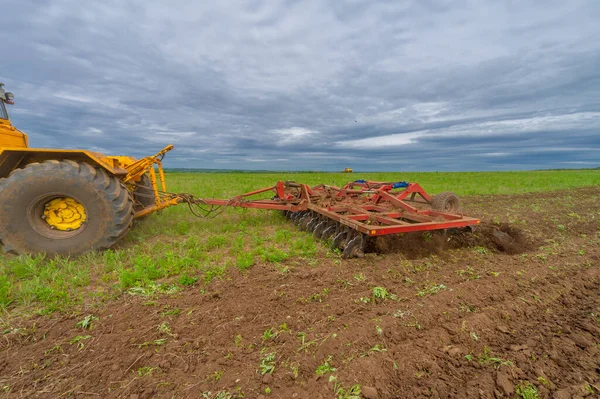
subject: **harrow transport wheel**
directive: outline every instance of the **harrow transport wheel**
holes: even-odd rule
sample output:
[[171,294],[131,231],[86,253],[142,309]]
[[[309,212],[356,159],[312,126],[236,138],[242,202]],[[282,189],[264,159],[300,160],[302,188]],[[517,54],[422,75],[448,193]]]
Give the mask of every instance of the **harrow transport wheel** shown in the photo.
[[434,210],[447,213],[458,213],[460,209],[460,201],[457,195],[451,192],[442,192],[434,197],[431,204],[433,209]]
[[5,252],[20,253],[45,253],[49,255],[76,255],[92,249],[105,249],[110,247],[126,234],[131,226],[134,212],[131,194],[120,180],[86,163],[80,163],[69,160],[51,160],[41,163],[32,163],[21,169],[16,169],[6,178],[0,179],[0,237]]
[[[136,213],[148,207],[155,205],[156,201],[156,197],[153,189],[150,177],[146,174],[144,174],[136,185],[135,189],[133,193],[134,205],[134,209]],[[143,216],[138,219],[145,219],[150,214]]]

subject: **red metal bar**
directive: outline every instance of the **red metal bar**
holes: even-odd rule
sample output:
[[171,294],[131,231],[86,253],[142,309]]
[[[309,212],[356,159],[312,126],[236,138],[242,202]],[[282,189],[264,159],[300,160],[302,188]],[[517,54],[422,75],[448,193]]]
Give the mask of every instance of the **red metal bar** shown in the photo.
[[396,197],[397,199],[402,200],[406,198],[410,193],[411,195],[411,200],[415,200],[414,199],[415,194],[419,194],[422,197],[429,203],[431,203],[432,199],[422,188],[418,183],[409,183],[409,186],[402,192],[397,196]]
[[416,213],[418,212],[417,208],[415,208],[409,205],[386,192],[381,192],[378,194],[380,198],[385,200],[389,202],[398,207],[402,208],[407,211]]
[[[239,197],[246,197],[258,194],[276,189],[277,185],[271,187],[260,189],[250,192],[236,196],[236,198]],[[280,181],[278,184],[281,183]]]
[[381,215],[377,215],[376,217],[378,221],[387,225],[399,225],[397,224],[405,225],[410,223],[403,221],[402,221],[398,219],[385,216]]
[[241,200],[237,198],[233,199],[203,199],[199,202],[203,204],[221,206],[239,207],[248,208],[279,210],[286,210],[295,211],[306,210],[305,201],[298,204],[284,203],[279,201],[261,200]]
[[[309,210],[370,236],[375,236],[411,232],[464,227],[479,224],[480,220],[460,214],[453,214],[427,209],[419,209],[406,203],[408,201],[420,203],[422,207],[431,203],[432,199],[418,183],[409,183],[399,191],[394,191],[393,187],[394,183],[372,182],[350,182],[342,188],[325,185],[310,187],[304,184],[280,181],[274,186],[239,195],[231,199],[200,199],[196,202],[211,205],[230,206],[248,208],[280,210],[286,210],[295,212]],[[246,197],[273,190],[276,199],[251,200]],[[417,196],[422,197],[424,201],[416,201]]]
[[445,229],[466,227],[479,224],[480,220],[473,218],[464,218],[458,221],[434,222],[430,222],[418,223],[400,226],[391,226],[387,227],[371,226],[368,232],[365,232],[372,236],[377,236],[391,234],[404,233],[420,231],[427,231]]

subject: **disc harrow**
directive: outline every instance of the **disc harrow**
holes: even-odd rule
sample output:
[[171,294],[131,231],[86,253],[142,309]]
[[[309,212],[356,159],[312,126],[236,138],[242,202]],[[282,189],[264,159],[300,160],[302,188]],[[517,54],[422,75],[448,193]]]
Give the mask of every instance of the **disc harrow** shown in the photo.
[[[467,216],[460,212],[459,198],[451,192],[443,192],[431,198],[418,183],[400,182],[382,182],[357,180],[340,187],[322,184],[313,187],[292,181],[279,181],[273,186],[257,190],[228,199],[202,199],[181,195],[179,200],[199,207],[207,212],[213,212],[212,207],[221,206],[279,210],[297,227],[312,234],[315,238],[330,242],[332,248],[340,250],[345,258],[363,256],[370,240],[378,236],[424,231],[460,229],[474,226],[480,223],[479,219]],[[275,195],[268,199],[252,199],[257,195],[273,191]],[[212,206],[210,210],[206,211],[202,205]]]

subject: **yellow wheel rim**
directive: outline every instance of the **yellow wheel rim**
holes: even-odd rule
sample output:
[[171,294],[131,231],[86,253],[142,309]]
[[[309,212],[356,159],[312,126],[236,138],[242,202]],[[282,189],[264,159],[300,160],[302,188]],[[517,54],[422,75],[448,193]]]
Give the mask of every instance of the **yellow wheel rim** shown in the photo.
[[84,224],[87,218],[84,206],[74,199],[69,197],[60,197],[52,200],[45,204],[43,215],[43,218],[49,226],[53,229],[64,231],[70,231],[78,229]]

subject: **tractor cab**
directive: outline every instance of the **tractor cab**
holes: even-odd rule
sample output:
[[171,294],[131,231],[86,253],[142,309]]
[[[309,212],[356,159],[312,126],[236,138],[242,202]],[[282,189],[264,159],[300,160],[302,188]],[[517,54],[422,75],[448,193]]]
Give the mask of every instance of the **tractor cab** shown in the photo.
[[0,82],[0,148],[28,148],[28,142],[27,135],[17,129],[11,124],[6,107],[6,104],[14,104],[14,97],[13,93],[7,92],[3,89],[4,84]]
[[0,81],[0,119],[2,119],[9,120],[5,105],[3,104],[7,103],[10,104],[14,104],[14,96],[11,92],[6,92],[3,88],[4,84]]
[[4,106],[4,101],[0,101],[0,119],[8,120],[8,116],[5,105]]

